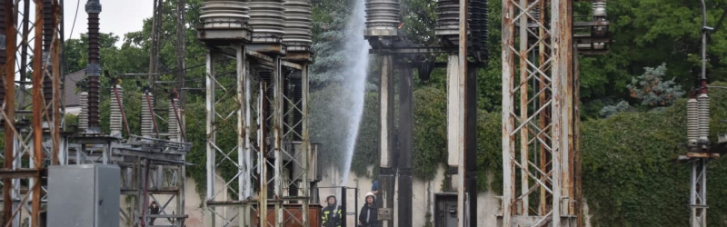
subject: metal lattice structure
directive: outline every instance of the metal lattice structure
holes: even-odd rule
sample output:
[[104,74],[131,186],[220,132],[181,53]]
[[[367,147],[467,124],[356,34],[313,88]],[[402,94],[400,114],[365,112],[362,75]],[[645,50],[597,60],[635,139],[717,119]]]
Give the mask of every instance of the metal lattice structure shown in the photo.
[[[234,50],[236,62],[236,68],[233,76],[215,70],[218,66],[215,56],[224,56],[226,52],[210,50],[207,60],[206,92],[207,130],[208,135],[207,152],[207,181],[206,206],[213,216],[211,226],[222,226],[230,224],[255,225],[261,220],[268,220],[267,226],[309,226],[308,215],[296,216],[299,212],[308,214],[309,192],[309,178],[310,146],[307,129],[307,66],[283,61],[276,57],[272,57],[245,50],[245,46],[236,46]],[[232,165],[236,171],[232,174],[223,174],[217,170],[225,165]],[[233,146],[217,138],[237,138]]]
[[577,79],[574,75],[574,55],[572,33],[572,0],[503,0],[502,56],[503,64],[502,74],[503,112],[503,163],[504,185],[501,226],[576,226],[579,203],[575,183],[577,174],[575,169],[577,136],[574,114],[577,90]]
[[[18,226],[25,222],[32,226],[40,226],[41,204],[46,202],[46,188],[42,183],[44,169],[51,164],[59,164],[61,147],[60,126],[61,115],[60,110],[60,22],[59,1],[44,1],[36,0],[32,2],[35,9],[34,18],[30,18],[31,1],[16,1],[6,0],[0,7],[0,32],[5,44],[3,52],[0,56],[3,72],[0,94],[3,109],[1,118],[3,123],[5,140],[4,165],[0,173],[3,191],[3,225]],[[32,113],[25,112],[26,104],[32,105]],[[28,80],[27,72],[32,71],[32,85]],[[28,97],[32,98],[32,103],[27,103]],[[25,214],[29,218],[25,221]],[[15,80],[18,75],[20,80]]]

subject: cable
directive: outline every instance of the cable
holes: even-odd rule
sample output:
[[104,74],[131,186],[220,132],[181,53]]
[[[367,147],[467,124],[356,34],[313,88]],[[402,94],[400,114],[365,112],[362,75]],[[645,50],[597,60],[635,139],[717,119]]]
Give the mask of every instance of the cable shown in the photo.
[[74,17],[73,24],[71,30],[69,34],[68,40],[70,40],[72,37],[76,22],[77,17],[80,4],[80,0],[77,0],[77,5]]

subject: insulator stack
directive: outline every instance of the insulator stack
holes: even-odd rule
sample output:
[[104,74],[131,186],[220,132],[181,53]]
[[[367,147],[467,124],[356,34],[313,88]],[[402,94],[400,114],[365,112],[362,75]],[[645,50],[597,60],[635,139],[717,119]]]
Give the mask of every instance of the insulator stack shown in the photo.
[[282,41],[287,45],[289,49],[295,47],[301,47],[307,49],[309,48],[312,42],[311,33],[311,0],[288,0],[284,2],[285,8],[284,14],[285,18],[285,34]]
[[704,144],[708,144],[709,142],[708,135],[709,137],[709,123],[710,119],[709,106],[709,96],[705,93],[703,93],[698,96],[699,116],[699,143]]
[[250,0],[250,19],[249,23],[252,27],[254,37],[275,38],[283,38],[284,34],[283,26],[285,21],[284,15],[283,2],[282,0]]
[[248,1],[238,0],[206,0],[201,8],[200,18],[204,28],[241,28],[246,27],[250,19]]
[[[487,18],[487,0],[469,0],[468,17],[469,26],[468,37],[468,44],[473,51],[486,51],[486,47],[488,35]],[[438,1],[437,13],[438,17],[437,24],[435,28],[435,35],[449,42],[448,44],[454,45],[458,45],[459,39],[459,1],[453,0]]]
[[110,130],[110,136],[115,137],[122,137],[122,133],[123,121],[121,111],[120,104],[123,105],[123,88],[119,85],[114,85],[118,93],[119,98],[116,97],[116,93],[112,88],[110,96],[111,97],[110,104],[110,116],[109,118],[110,122],[109,126]]
[[606,1],[604,0],[598,0],[600,1],[596,1],[592,2],[592,4],[593,14],[594,18],[604,18],[607,16],[606,5]]
[[79,114],[79,129],[84,130],[88,129],[88,93],[86,92],[81,92],[80,95],[80,100],[81,110]]
[[[181,133],[179,129],[179,125],[177,117],[178,113],[177,110],[175,110],[174,106],[178,107],[179,107],[178,100],[179,99],[174,99],[173,101],[175,105],[169,105],[168,125],[169,139],[171,141],[179,141],[180,135]],[[174,113],[177,112],[177,114]]]
[[687,102],[687,127],[688,147],[695,147],[698,145],[699,131],[700,125],[698,100],[695,98],[690,98]]
[[438,1],[437,14],[438,18],[437,23],[435,28],[435,32],[436,36],[442,37],[451,40],[457,40],[459,35],[459,1],[453,0],[445,0],[441,1]]
[[[141,133],[143,137],[150,137],[148,138],[154,137],[154,132],[155,134],[152,116],[152,112],[150,108],[154,101],[154,97],[152,93],[147,93],[142,97],[141,108]],[[147,97],[148,94],[148,99]]]
[[99,14],[101,11],[101,3],[97,0],[89,0],[85,7],[88,14],[88,40],[89,44],[88,51],[88,65],[86,69],[86,74],[88,78],[88,129],[92,132],[96,133],[100,132],[99,117],[99,78],[101,73],[99,49],[100,44],[99,25]]
[[469,21],[469,27],[470,31],[468,41],[469,44],[473,50],[479,52],[483,51],[486,52],[487,48],[488,30],[487,11],[488,13],[487,0],[469,0],[468,17]]
[[[47,72],[49,72],[52,67],[52,62],[49,58],[51,55],[51,45],[53,41],[55,19],[53,16],[53,4],[52,0],[43,0],[42,13],[43,11],[43,59],[43,64]],[[42,82],[43,90],[42,88],[46,107],[53,101],[53,82],[51,77],[49,73],[43,72],[43,84]]]
[[366,0],[366,12],[367,18],[366,25],[367,27],[365,35],[370,36],[396,36],[400,20],[400,5],[398,0]]

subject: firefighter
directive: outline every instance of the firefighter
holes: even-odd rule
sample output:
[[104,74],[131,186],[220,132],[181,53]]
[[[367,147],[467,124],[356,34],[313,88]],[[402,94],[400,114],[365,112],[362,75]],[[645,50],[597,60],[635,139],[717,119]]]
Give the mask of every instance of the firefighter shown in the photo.
[[362,227],[377,227],[377,208],[375,202],[375,196],[373,192],[368,192],[365,197],[365,203],[360,212],[358,221],[358,225]]
[[337,203],[335,195],[329,195],[326,199],[327,205],[322,211],[322,218],[321,216],[322,223],[322,227],[340,227],[342,220],[342,215],[341,210]]

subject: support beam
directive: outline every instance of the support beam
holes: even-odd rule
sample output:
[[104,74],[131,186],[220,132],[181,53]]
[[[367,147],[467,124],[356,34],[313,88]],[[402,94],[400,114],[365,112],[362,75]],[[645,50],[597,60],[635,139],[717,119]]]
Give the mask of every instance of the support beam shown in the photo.
[[413,111],[413,77],[411,69],[406,67],[399,68],[400,75],[399,86],[399,141],[400,151],[398,165],[399,176],[398,177],[398,209],[397,207],[398,226],[412,226],[412,179],[411,172],[413,145],[413,120],[414,116]]
[[[33,168],[38,169],[42,169],[43,158],[44,154],[43,149],[43,123],[43,115],[45,108],[45,101],[42,94],[42,84],[44,77],[42,46],[43,16],[43,4],[41,0],[35,0],[35,32],[34,46],[33,63],[33,87],[32,91],[33,103],[32,111],[33,110],[32,126],[33,138]],[[40,222],[41,184],[40,178],[31,179],[32,191],[32,205],[30,223],[30,227],[38,227]]]
[[[237,54],[236,58],[237,70],[237,102],[240,104],[237,111],[237,132],[243,135],[238,137],[237,146],[238,157],[237,165],[242,167],[240,175],[238,179],[238,187],[240,191],[238,195],[238,201],[246,201],[251,195],[250,167],[248,163],[250,159],[249,134],[249,122],[250,118],[249,113],[249,85],[249,77],[247,73],[245,47],[242,45],[236,48]],[[238,210],[238,220],[239,226],[245,226],[249,225],[249,204],[245,203]]]
[[381,70],[379,91],[380,113],[379,124],[380,142],[380,167],[379,182],[380,186],[379,191],[379,210],[388,213],[391,218],[390,220],[383,220],[382,227],[393,227],[393,216],[396,168],[394,161],[393,137],[394,103],[393,57],[390,54],[381,56],[382,65]]
[[[472,225],[476,225],[476,223],[469,223],[469,215],[473,215],[476,216],[476,214],[469,214],[467,204],[468,200],[468,196],[477,196],[466,194],[465,172],[467,168],[465,158],[465,149],[460,148],[459,151],[458,173],[457,177],[459,184],[457,189],[458,197],[458,210],[457,214],[458,218],[458,227],[468,227]],[[467,74],[468,70],[467,66],[468,40],[468,0],[459,0],[459,57],[459,75],[463,75],[460,78]],[[465,138],[464,129],[464,114],[460,112],[460,119],[457,121],[461,124],[458,128],[459,138]],[[466,89],[466,84],[463,84],[464,81],[459,81],[460,89]],[[460,95],[460,99],[466,98]],[[463,147],[463,144],[458,145]]]
[[[308,65],[307,63],[303,65],[301,78],[302,92],[302,142],[302,152],[304,163],[302,163],[304,173],[300,183],[302,186],[302,196],[311,198],[310,188],[311,176],[310,166],[311,160],[311,152],[309,132],[309,111],[308,107],[309,89],[309,78]],[[305,199],[302,201],[303,207],[303,214],[309,214],[309,205],[310,199]],[[310,227],[310,221],[307,215],[302,215],[303,221],[303,225],[306,227]]]
[[274,147],[273,154],[275,159],[274,166],[274,198],[276,199],[275,206],[276,218],[275,227],[283,227],[283,210],[281,198],[283,197],[283,192],[282,171],[284,167],[283,164],[283,149],[282,145],[283,135],[283,120],[283,106],[284,98],[283,77],[281,65],[281,61],[279,57],[275,57],[274,62],[275,67],[273,73],[273,90],[274,94],[273,101],[273,125]]
[[706,192],[707,186],[707,158],[697,158],[692,161],[691,172],[690,197],[690,208],[691,212],[690,223],[690,227],[706,227],[707,223],[706,219],[707,215],[707,196]]
[[[13,169],[15,135],[15,98],[15,88],[14,83],[15,79],[16,43],[17,32],[15,28],[15,18],[11,12],[13,11],[13,0],[5,0],[3,4],[3,11],[5,24],[5,29],[4,33],[6,38],[6,44],[5,48],[6,54],[6,62],[3,62],[4,66],[4,84],[5,88],[4,119],[4,146],[4,169]],[[6,223],[1,223],[4,225],[8,222],[12,221],[11,219],[13,207],[11,189],[13,186],[11,179],[3,179],[3,219]]]
[[[206,151],[207,161],[206,165],[207,177],[206,181],[207,189],[205,198],[208,202],[213,199],[215,191],[216,167],[215,163],[216,157],[216,151],[213,145],[215,144],[216,138],[216,130],[213,125],[215,118],[215,89],[214,74],[215,76],[213,54],[209,49],[206,56],[206,75],[205,79],[206,87],[206,97],[205,101],[206,121],[205,120],[207,141],[206,144]],[[210,226],[216,226],[215,223],[216,216],[215,211],[216,207],[212,206],[213,207],[207,207],[210,211]]]

